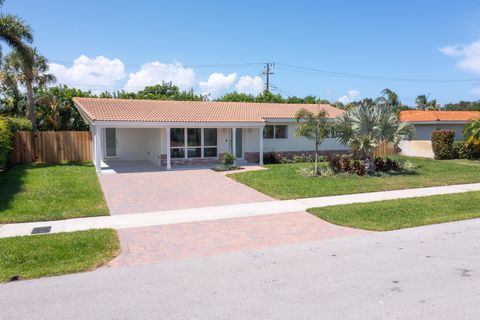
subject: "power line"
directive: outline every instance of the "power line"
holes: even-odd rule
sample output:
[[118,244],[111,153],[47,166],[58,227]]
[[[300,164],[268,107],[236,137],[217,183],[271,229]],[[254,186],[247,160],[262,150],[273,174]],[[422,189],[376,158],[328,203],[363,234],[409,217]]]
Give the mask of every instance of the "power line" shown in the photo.
[[429,79],[407,78],[392,77],[371,75],[350,73],[330,71],[307,67],[298,66],[287,64],[281,63],[277,63],[279,69],[290,71],[306,73],[314,74],[318,75],[335,77],[355,79],[387,81],[404,82],[429,83],[444,83],[467,82],[479,82],[480,79]]

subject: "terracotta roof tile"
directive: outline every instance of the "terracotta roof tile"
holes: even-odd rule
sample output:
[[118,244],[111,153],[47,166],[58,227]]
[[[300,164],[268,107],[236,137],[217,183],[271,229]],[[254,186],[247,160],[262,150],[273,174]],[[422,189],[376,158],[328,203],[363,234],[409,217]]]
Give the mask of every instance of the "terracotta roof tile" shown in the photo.
[[480,118],[480,111],[426,111],[410,110],[400,112],[400,121],[417,122],[444,121],[468,121],[476,118]]
[[73,98],[75,105],[87,115],[90,120],[97,121],[175,122],[264,122],[267,118],[291,119],[299,109],[304,108],[316,113],[320,108],[326,110],[329,118],[334,118],[344,111],[329,105],[307,104],[286,104],[231,102],[191,101],[138,100],[128,99],[76,98]]

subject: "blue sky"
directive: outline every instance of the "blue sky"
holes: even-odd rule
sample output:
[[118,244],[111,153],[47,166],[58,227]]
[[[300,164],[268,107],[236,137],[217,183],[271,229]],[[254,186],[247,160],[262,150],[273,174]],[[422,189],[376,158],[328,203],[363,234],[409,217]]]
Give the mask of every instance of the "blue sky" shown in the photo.
[[[17,13],[34,28],[36,46],[52,63],[52,70],[62,82],[96,91],[118,89],[136,90],[147,84],[161,80],[171,80],[183,88],[193,87],[195,91],[215,95],[234,90],[256,93],[261,87],[265,78],[260,76],[263,61],[277,62],[271,82],[279,93],[302,96],[312,94],[331,100],[348,100],[377,96],[383,88],[388,87],[398,92],[402,102],[411,104],[418,94],[427,94],[443,103],[464,99],[473,100],[480,98],[480,82],[427,82],[395,81],[390,78],[414,80],[424,79],[433,80],[480,79],[480,3],[476,1],[242,1],[112,1],[108,0],[98,1],[37,1],[7,0],[2,11]],[[384,80],[337,76],[315,72],[299,72],[286,67],[286,64],[342,73],[371,75],[389,78]]]

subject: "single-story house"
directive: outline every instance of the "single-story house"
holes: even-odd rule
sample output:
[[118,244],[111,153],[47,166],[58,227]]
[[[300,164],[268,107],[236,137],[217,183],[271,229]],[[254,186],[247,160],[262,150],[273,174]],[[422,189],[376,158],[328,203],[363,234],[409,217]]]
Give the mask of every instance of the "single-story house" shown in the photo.
[[407,110],[400,113],[400,120],[412,123],[415,127],[416,131],[414,137],[409,141],[402,141],[399,146],[402,154],[410,156],[428,157],[433,158],[434,156],[431,143],[431,136],[433,131],[438,130],[451,130],[455,131],[455,140],[460,141],[464,140],[463,130],[466,124],[477,118],[480,118],[480,111],[429,111]]
[[[146,160],[160,167],[171,169],[171,165],[215,163],[219,162],[223,154],[229,152],[234,153],[239,161],[263,163],[263,155],[267,152],[282,152],[289,155],[314,152],[315,146],[313,141],[295,136],[296,125],[295,114],[300,108],[305,108],[314,113],[321,109],[326,111],[331,122],[344,111],[329,105],[309,104],[287,104],[197,101],[172,101],[84,98],[73,98],[74,104],[90,128],[93,138],[93,152],[96,169],[100,172],[102,161],[129,161]],[[321,152],[337,152],[347,150],[335,139],[333,129],[332,134],[321,144]]]

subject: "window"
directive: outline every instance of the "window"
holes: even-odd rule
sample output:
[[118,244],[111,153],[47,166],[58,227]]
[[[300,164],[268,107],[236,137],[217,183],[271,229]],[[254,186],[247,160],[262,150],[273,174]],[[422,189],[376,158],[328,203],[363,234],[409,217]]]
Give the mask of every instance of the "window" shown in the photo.
[[171,152],[171,158],[200,158],[217,157],[217,128],[207,128],[203,129],[199,128],[172,128],[170,132]]
[[274,139],[274,126],[272,125],[267,125],[264,127],[264,131],[263,135],[264,139]]
[[285,125],[276,125],[275,128],[275,139],[286,139],[287,137],[287,126]]
[[288,133],[288,126],[286,125],[269,125],[265,126],[263,135],[264,139],[284,139],[288,138],[287,131]]
[[215,128],[205,128],[204,131],[204,157],[217,157],[217,129]]
[[185,130],[182,128],[172,128],[170,132],[171,152],[171,157],[174,158],[184,158],[185,156]]
[[201,156],[201,151],[202,147],[201,142],[201,129],[199,128],[188,128],[187,131],[188,154],[188,158],[200,158]]

